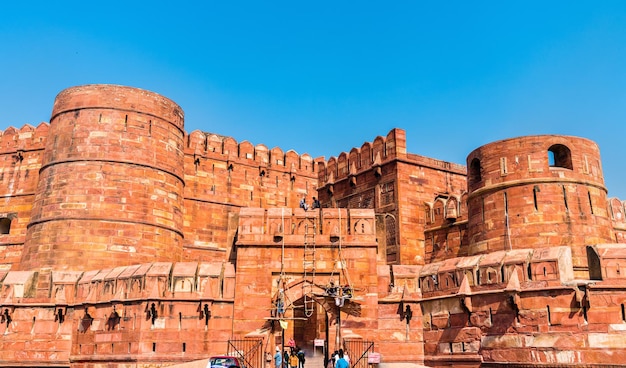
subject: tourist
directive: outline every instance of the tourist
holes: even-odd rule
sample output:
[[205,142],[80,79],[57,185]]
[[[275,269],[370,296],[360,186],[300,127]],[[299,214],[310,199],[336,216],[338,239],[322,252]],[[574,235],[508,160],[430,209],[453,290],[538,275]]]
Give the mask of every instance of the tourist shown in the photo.
[[293,350],[290,356],[289,361],[290,368],[298,368],[299,363],[299,359],[296,353]]
[[276,347],[276,352],[274,356],[275,366],[275,368],[281,368],[282,364],[282,355],[279,347]]
[[319,208],[320,208],[320,204],[319,200],[315,197],[313,197],[312,205],[311,207],[312,209]]
[[308,204],[306,202],[306,198],[307,197],[303,196],[300,202],[300,208],[304,209],[305,211],[308,210]]
[[330,359],[328,363],[329,363],[327,368],[334,368],[337,360],[338,358],[338,351],[335,350],[331,355]]
[[304,368],[305,358],[305,352],[298,347],[296,348],[297,354],[297,356],[299,360],[299,364],[298,368]]
[[272,356],[272,354],[268,351],[267,350],[265,357],[266,364],[265,365],[266,368],[271,368]]
[[336,360],[335,367],[336,368],[349,368],[349,363],[345,360],[343,351],[341,348],[338,353],[338,356]]

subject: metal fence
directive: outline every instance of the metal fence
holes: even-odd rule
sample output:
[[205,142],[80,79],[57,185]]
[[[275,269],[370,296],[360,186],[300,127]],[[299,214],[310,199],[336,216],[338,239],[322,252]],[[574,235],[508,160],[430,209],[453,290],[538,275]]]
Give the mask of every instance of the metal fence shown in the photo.
[[374,352],[374,342],[361,340],[362,339],[344,339],[344,347],[349,354],[350,362],[350,366],[353,368],[368,368],[368,360],[369,354]]
[[245,368],[263,368],[263,348],[262,350],[263,341],[262,337],[257,339],[229,340],[228,343],[228,354],[240,358],[243,362]]

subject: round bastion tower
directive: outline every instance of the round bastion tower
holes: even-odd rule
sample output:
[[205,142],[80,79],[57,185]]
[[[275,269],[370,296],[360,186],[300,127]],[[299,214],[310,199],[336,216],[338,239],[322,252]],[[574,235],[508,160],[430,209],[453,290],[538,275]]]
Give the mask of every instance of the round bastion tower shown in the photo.
[[593,141],[577,137],[550,135],[514,138],[490,143],[471,152],[467,158],[468,176],[468,225],[469,253],[473,255],[505,250],[528,248],[542,248],[556,246],[571,246],[574,270],[577,275],[587,277],[586,245],[613,242],[611,226],[607,210],[607,190],[604,185],[599,149]]
[[183,160],[184,122],[183,111],[176,103],[160,95],[145,90],[113,85],[87,85],[67,89],[58,94],[55,101],[32,214],[28,228],[20,268],[24,270],[33,270],[51,268],[57,270],[89,270],[160,261],[179,261],[182,255],[183,225]]

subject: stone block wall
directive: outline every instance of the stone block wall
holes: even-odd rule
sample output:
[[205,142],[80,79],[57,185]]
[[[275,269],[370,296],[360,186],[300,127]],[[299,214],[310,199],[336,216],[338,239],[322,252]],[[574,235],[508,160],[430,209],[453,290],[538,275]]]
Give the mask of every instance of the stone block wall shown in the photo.
[[[182,109],[173,101],[151,92],[121,86],[95,85],[71,88],[58,94],[50,124],[5,129],[0,136],[0,191],[5,197],[0,213],[0,363],[89,367],[119,366],[140,367],[184,362],[226,352],[228,339],[261,337],[276,345],[279,329],[272,304],[281,293],[287,302],[288,327],[283,334],[305,344],[324,337],[333,351],[343,341],[373,341],[385,364],[408,361],[439,366],[527,366],[532,362],[565,366],[622,363],[626,317],[624,292],[626,255],[622,245],[626,238],[624,201],[606,196],[598,147],[587,139],[562,136],[521,137],[487,144],[469,154],[467,167],[406,152],[406,133],[398,128],[328,160],[203,132],[184,133]],[[340,301],[325,292],[330,280],[354,286],[354,299]],[[324,208],[305,211],[297,206],[303,197],[309,204],[318,196]]]
[[[180,260],[182,237],[182,199],[184,182],[182,175],[183,112],[175,103],[154,93],[132,88],[107,85],[92,85],[67,89],[58,95],[54,106],[35,199],[20,268],[35,269],[50,267],[69,270],[134,264],[150,261]],[[81,258],[83,262],[73,265],[65,260]]]
[[26,229],[30,218],[38,181],[49,126],[45,122],[36,127],[25,125],[19,130],[11,127],[3,130],[0,141],[0,191],[4,199],[4,203],[0,215],[0,265],[0,269],[7,271],[18,265],[21,258],[26,234]]
[[379,261],[391,264],[424,264],[424,227],[427,219],[423,209],[425,203],[430,202],[438,195],[461,197],[466,189],[466,171],[464,166],[412,154],[406,153],[406,134],[404,130],[395,128],[391,130],[386,137],[378,137],[372,142],[367,142],[359,148],[354,148],[348,153],[343,152],[336,158],[332,156],[320,171],[320,186],[319,195],[323,206],[335,206],[353,208],[374,208],[378,216]]
[[195,259],[212,251],[217,252],[210,256],[216,259],[227,259],[231,253],[240,208],[245,207],[274,208],[283,207],[291,208],[297,207],[303,196],[310,205],[316,195],[319,160],[315,160],[307,154],[299,155],[293,150],[285,152],[277,147],[270,149],[261,144],[255,146],[246,141],[237,143],[233,138],[197,131],[193,131],[185,139],[185,188],[184,192],[185,204],[184,225],[186,258]]
[[468,168],[469,254],[478,254],[524,247],[542,247],[548,245],[556,246],[569,244],[572,248],[575,271],[580,277],[584,277],[587,269],[585,249],[586,244],[610,242],[614,239],[607,209],[607,192],[603,180],[599,150],[595,143],[584,138],[557,136],[531,136],[500,141],[488,144],[473,151],[467,158]]
[[232,331],[233,304],[235,275],[231,263],[152,263],[83,272],[75,271],[53,272],[50,278],[50,289],[46,296],[37,295],[39,276],[34,271],[12,271],[2,276],[0,293],[2,321],[0,325],[0,347],[3,362],[19,362],[24,366],[49,365],[69,365],[81,367],[115,364],[135,366],[139,362],[143,364],[158,364],[189,361],[225,351]]

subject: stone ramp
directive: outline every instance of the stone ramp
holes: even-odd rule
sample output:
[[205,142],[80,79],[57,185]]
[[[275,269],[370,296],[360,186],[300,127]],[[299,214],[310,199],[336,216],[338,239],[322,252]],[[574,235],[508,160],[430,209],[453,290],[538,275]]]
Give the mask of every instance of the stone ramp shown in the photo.
[[209,361],[208,357],[207,359],[200,360],[184,363],[169,366],[169,368],[206,368]]
[[[306,361],[304,368],[324,368],[324,358],[323,354],[319,352],[315,356],[308,354],[310,350],[307,350],[307,354]],[[415,363],[404,363],[398,362],[396,363],[382,363],[376,366],[371,366],[369,367],[386,368],[430,368],[427,366]],[[208,359],[205,359],[196,361],[169,366],[168,368],[203,368],[207,367]],[[264,368],[274,368],[273,362],[269,367]]]
[[[324,355],[318,352],[316,356],[307,355],[306,359],[305,368],[324,368]],[[207,363],[209,362],[209,359],[200,360],[168,366],[168,368],[203,368],[207,367]],[[274,368],[273,362],[269,367],[264,368]]]

